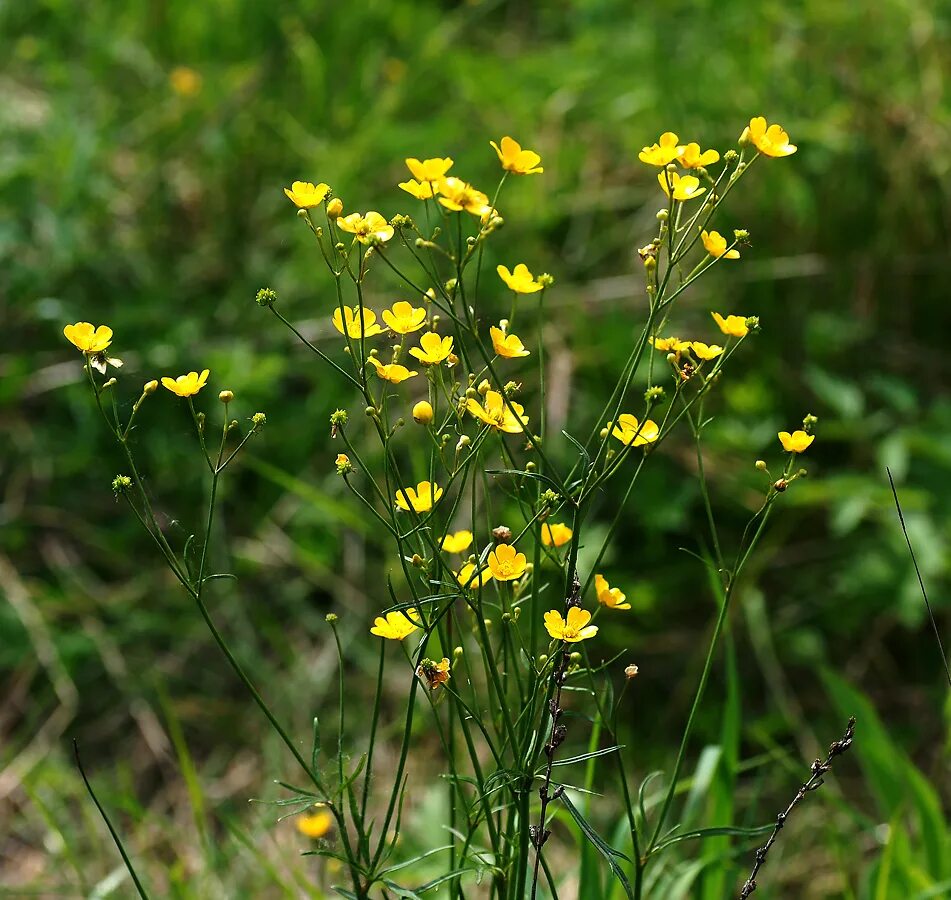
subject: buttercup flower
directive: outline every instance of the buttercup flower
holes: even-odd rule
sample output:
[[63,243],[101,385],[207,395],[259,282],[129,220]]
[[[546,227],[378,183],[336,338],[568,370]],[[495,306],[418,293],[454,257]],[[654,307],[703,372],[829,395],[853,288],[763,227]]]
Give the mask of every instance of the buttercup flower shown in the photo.
[[[350,338],[358,339],[362,336],[369,337],[381,333],[383,329],[376,323],[376,314],[370,310],[364,307],[360,318],[360,306],[343,307],[343,317],[339,307],[334,310],[332,320],[335,328],[342,334],[346,333]],[[346,326],[346,331],[344,331],[344,321]]]
[[660,338],[648,337],[648,342],[653,346],[655,350],[666,353],[680,353],[690,348],[691,341],[683,341],[676,337]]
[[336,455],[335,463],[336,470],[339,475],[345,475],[351,473],[354,468],[347,454],[340,453]]
[[466,530],[459,531],[445,535],[441,544],[441,548],[444,552],[451,553],[460,553],[465,551],[471,545],[473,538],[472,532]]
[[785,451],[793,453],[803,453],[813,442],[816,436],[807,434],[804,430],[797,430],[791,434],[788,432],[779,432],[778,436]]
[[665,171],[658,174],[658,180],[664,193],[670,198],[672,192],[668,188],[667,178],[669,178],[673,193],[673,199],[679,201],[688,201],[696,198],[706,191],[706,188],[699,187],[700,183],[698,178],[690,175],[682,176],[675,172],[671,174]]
[[309,182],[295,181],[290,189],[284,188],[285,195],[300,209],[309,209],[319,206],[330,191],[330,186],[324,183],[314,184]]
[[600,574],[595,574],[595,590],[599,603],[608,608],[626,610],[631,608],[630,604],[626,601],[626,595],[618,588],[611,588],[605,578]]
[[193,96],[201,90],[202,80],[201,74],[195,70],[187,66],[176,66],[169,72],[169,82],[174,92],[183,97],[188,97]]
[[495,150],[504,170],[517,174],[540,174],[545,170],[539,165],[541,158],[536,152],[522,149],[520,144],[510,137],[506,136],[501,139],[501,147],[493,141],[489,143]]
[[710,313],[724,335],[739,337],[743,337],[748,334],[749,329],[746,323],[746,318],[738,315],[728,315],[726,318],[715,312]]
[[332,829],[334,821],[332,813],[324,807],[318,807],[317,811],[312,814],[297,816],[296,821],[297,830],[302,834],[312,839],[318,839],[323,837]]
[[483,407],[474,397],[466,400],[466,408],[469,413],[486,424],[506,433],[521,433],[523,429],[522,422],[527,423],[528,418],[524,413],[524,407],[512,401],[505,403],[501,393],[489,390],[485,395]]
[[516,335],[512,334],[507,334],[499,327],[493,326],[489,329],[495,353],[499,356],[506,358],[524,357],[530,354]]
[[765,155],[772,157],[783,157],[791,155],[797,151],[797,147],[789,143],[789,135],[777,123],[767,127],[767,123],[765,117],[756,117],[751,119],[748,128],[749,138],[759,151]]
[[497,272],[500,277],[511,290],[517,293],[528,294],[542,290],[544,286],[535,278],[524,263],[518,263],[511,273],[505,265],[497,265]]
[[386,242],[393,237],[394,229],[380,213],[374,211],[370,211],[363,215],[356,212],[337,219],[336,224],[343,231],[354,234],[361,243],[367,244],[373,241]]
[[478,573],[476,564],[470,562],[465,564],[457,574],[457,581],[463,587],[472,590],[494,578],[491,569],[485,568]]
[[541,538],[543,545],[559,547],[567,543],[571,540],[573,532],[570,527],[562,523],[544,523],[541,528]]
[[387,613],[385,617],[375,617],[374,625],[370,630],[372,634],[386,639],[401,640],[418,630],[419,615],[415,608],[411,608],[404,611],[398,610]]
[[712,149],[701,152],[699,144],[691,142],[686,145],[678,161],[681,166],[688,169],[701,167],[714,164],[719,160],[720,156],[718,152]]
[[439,663],[427,658],[422,661],[416,671],[417,676],[425,679],[430,689],[435,690],[442,684],[447,683],[450,677],[450,663],[449,659],[444,657]]
[[544,618],[545,627],[551,637],[557,640],[562,640],[566,642],[577,642],[596,636],[599,627],[587,624],[591,618],[591,612],[576,607],[572,607],[568,610],[567,621],[558,610],[553,610],[545,613]]
[[433,182],[426,181],[421,183],[412,178],[411,180],[397,184],[400,188],[418,199],[423,200],[429,199],[433,197],[435,192]]
[[493,577],[499,581],[510,581],[518,578],[526,571],[527,563],[525,554],[516,551],[515,547],[509,544],[500,544],[488,555],[488,567]]
[[206,383],[210,373],[208,369],[204,369],[200,374],[194,371],[174,379],[166,376],[161,379],[162,385],[177,396],[185,398],[193,396],[198,393]]
[[716,358],[723,353],[724,348],[718,345],[709,345],[703,342],[697,341],[692,341],[690,347],[691,351],[698,359],[706,361]]
[[405,367],[399,364],[382,364],[375,356],[371,356],[367,359],[374,367],[378,377],[391,383],[398,384],[410,378],[418,375],[418,372],[410,371]]
[[420,348],[410,348],[409,353],[425,365],[436,365],[447,359],[452,352],[453,336],[440,337],[436,332],[426,332],[420,338]]
[[407,511],[411,508],[418,513],[426,512],[432,509],[434,505],[443,495],[443,489],[437,485],[428,481],[418,483],[417,488],[407,487],[396,492],[395,501],[397,508]]
[[655,144],[643,148],[638,157],[642,162],[656,166],[665,166],[678,159],[685,149],[683,146],[678,145],[678,136],[671,132],[665,132]]
[[708,232],[704,229],[701,233],[702,243],[709,254],[717,258],[735,259],[740,258],[740,252],[735,248],[727,249],[727,239],[715,231]]
[[85,353],[100,353],[110,346],[112,340],[113,332],[108,326],[102,325],[95,327],[86,321],[64,326],[64,335],[76,348]]
[[426,310],[422,307],[414,307],[408,301],[398,301],[393,304],[392,309],[384,310],[381,315],[382,319],[391,330],[399,334],[407,334],[418,330],[424,326],[426,318]]
[[413,407],[412,414],[415,423],[423,425],[427,425],[433,420],[434,412],[432,405],[426,400],[417,402]]
[[438,182],[442,180],[453,164],[453,159],[448,158],[431,158],[421,161],[415,158],[406,158],[405,163],[416,181],[421,182]]
[[491,211],[487,195],[479,191],[460,179],[451,176],[438,183],[438,190],[441,195],[439,199],[440,204],[453,211],[465,211],[481,217]]
[[656,423],[649,419],[640,424],[637,418],[631,414],[621,414],[612,431],[612,435],[626,445],[640,446],[656,441],[659,435],[659,429]]

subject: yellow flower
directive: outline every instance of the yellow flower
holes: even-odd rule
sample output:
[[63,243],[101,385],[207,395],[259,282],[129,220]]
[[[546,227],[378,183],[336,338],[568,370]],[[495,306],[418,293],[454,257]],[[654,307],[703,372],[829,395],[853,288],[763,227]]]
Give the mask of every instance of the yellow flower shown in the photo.
[[337,473],[342,476],[349,474],[353,471],[353,466],[347,454],[341,453],[336,455],[335,466]]
[[599,603],[608,608],[624,610],[630,609],[631,605],[626,600],[626,595],[617,588],[611,588],[605,578],[600,574],[595,574],[595,590]]
[[375,617],[374,625],[370,630],[372,634],[386,639],[401,640],[418,630],[419,615],[416,609],[411,608],[404,611],[400,610],[387,613],[385,617]]
[[659,433],[659,429],[656,423],[649,419],[640,424],[637,418],[631,414],[621,414],[612,431],[612,435],[623,443],[628,445],[639,446],[651,443],[657,440]]
[[788,432],[779,432],[778,436],[785,451],[793,453],[803,453],[811,445],[815,438],[815,435],[810,435],[802,430],[797,430],[791,434]]
[[417,424],[427,425],[433,420],[434,412],[432,405],[426,400],[417,402],[413,407],[412,412],[412,417]]
[[568,611],[567,622],[560,612],[555,609],[544,614],[544,626],[552,638],[569,642],[577,642],[596,636],[599,627],[587,624],[591,618],[591,612],[572,606]]
[[404,161],[416,181],[421,182],[438,182],[442,180],[453,164],[453,160],[449,158],[432,158],[421,161],[415,158],[408,158]]
[[299,832],[309,838],[316,839],[324,837],[332,828],[334,821],[332,813],[325,808],[319,807],[315,813],[308,815],[302,815],[296,818],[296,826]]
[[337,226],[343,231],[354,234],[361,243],[366,244],[373,242],[385,242],[393,238],[394,230],[380,213],[373,211],[369,211],[365,215],[355,212],[336,220]]
[[441,337],[435,332],[427,332],[420,336],[420,348],[411,348],[409,353],[425,365],[436,365],[447,359],[452,352],[453,340],[452,336]]
[[422,200],[431,199],[434,195],[434,183],[427,181],[421,183],[413,179],[408,181],[399,183],[399,187],[416,198]]
[[719,160],[720,156],[717,151],[712,149],[701,152],[699,144],[691,142],[682,148],[683,151],[678,161],[681,166],[688,169],[701,167],[713,164]]
[[740,257],[739,251],[734,248],[727,250],[727,239],[715,231],[708,232],[704,229],[701,233],[702,243],[709,254],[717,258],[736,259]]
[[344,207],[342,200],[338,197],[329,201],[326,208],[327,215],[333,218],[341,217]]
[[466,211],[474,215],[483,216],[489,213],[491,209],[487,195],[479,191],[460,179],[451,176],[438,183],[438,190],[441,195],[439,199],[440,204],[453,211]]
[[545,286],[537,281],[524,263],[518,263],[511,273],[505,265],[497,265],[497,272],[500,277],[511,290],[517,293],[528,294],[542,290]]
[[530,354],[516,335],[512,334],[508,335],[499,327],[493,326],[489,329],[495,353],[499,356],[506,358],[524,357]]
[[573,533],[570,527],[562,523],[543,523],[541,530],[541,539],[544,546],[552,546],[559,547],[570,541]]
[[463,587],[471,590],[486,583],[493,578],[493,574],[490,569],[486,568],[477,573],[476,571],[477,565],[471,562],[465,564],[457,574],[457,581]]
[[797,151],[797,147],[789,143],[789,135],[777,123],[767,127],[767,123],[765,117],[756,117],[751,119],[748,128],[749,138],[759,151],[765,155],[772,157],[783,157],[791,155]]
[[200,91],[202,83],[202,77],[197,71],[187,66],[176,66],[169,74],[169,82],[174,92],[185,97],[192,96],[196,94]]
[[371,356],[367,359],[374,367],[378,377],[391,383],[398,384],[410,378],[418,375],[418,372],[410,371],[405,367],[399,364],[382,364],[375,356]]
[[526,571],[527,563],[525,554],[516,551],[515,547],[509,544],[500,544],[488,555],[488,566],[493,577],[499,581],[510,581],[518,578]]
[[707,189],[699,187],[699,179],[692,175],[680,176],[677,172],[669,173],[665,171],[658,174],[658,180],[665,194],[670,197],[667,181],[668,177],[673,190],[673,199],[679,201],[687,201],[697,198]]
[[718,345],[709,345],[703,342],[697,341],[692,341],[690,347],[691,351],[698,359],[706,361],[714,359],[723,353],[724,348]]
[[444,552],[451,553],[462,553],[471,545],[473,538],[472,532],[466,530],[459,531],[445,535],[442,541],[441,548]]
[[319,206],[330,191],[330,186],[324,183],[314,184],[309,182],[295,181],[290,189],[284,187],[284,193],[298,208],[309,209]]
[[657,350],[666,353],[679,353],[690,348],[690,341],[683,341],[676,337],[660,338],[649,337],[648,342]]
[[490,390],[486,393],[483,406],[474,398],[468,398],[466,402],[466,408],[469,413],[486,424],[506,433],[521,433],[523,429],[523,422],[527,423],[528,418],[524,413],[524,406],[510,401],[506,405],[500,392]]
[[391,309],[383,311],[381,315],[383,320],[391,330],[399,334],[407,334],[418,330],[424,326],[426,318],[426,310],[421,307],[414,307],[408,301],[396,301]]
[[208,369],[204,369],[200,374],[194,371],[174,379],[166,376],[161,379],[162,385],[177,396],[185,398],[193,396],[198,393],[206,383],[210,373]]
[[64,335],[76,348],[85,353],[100,353],[110,346],[113,334],[112,329],[104,325],[96,327],[86,321],[64,326]]
[[[334,310],[332,318],[334,326],[341,334],[345,333],[351,338],[358,339],[362,336],[369,337],[381,333],[383,329],[376,323],[376,314],[369,309],[363,308],[362,317],[358,318],[360,314],[360,305],[352,307],[343,307],[343,317],[339,307]],[[344,320],[346,325],[346,332],[344,330]]]
[[489,143],[495,150],[504,170],[517,174],[540,174],[545,170],[539,165],[541,158],[536,152],[522,149],[520,144],[509,136],[501,138],[501,147],[493,141]]
[[650,165],[665,166],[678,159],[685,148],[678,145],[678,136],[671,132],[665,132],[660,137],[659,142],[643,148],[638,157],[641,161]]
[[416,488],[408,487],[397,491],[395,499],[397,508],[407,511],[411,508],[418,513],[426,512],[432,509],[434,504],[443,496],[443,489],[434,483],[423,481],[418,484]]
[[746,323],[746,318],[738,315],[728,315],[726,318],[715,312],[710,313],[724,335],[739,337],[743,337],[748,334],[749,329]]
[[426,680],[429,688],[433,690],[437,689],[441,684],[447,683],[450,677],[450,663],[449,659],[444,657],[439,663],[429,659],[422,660],[416,671],[417,676]]

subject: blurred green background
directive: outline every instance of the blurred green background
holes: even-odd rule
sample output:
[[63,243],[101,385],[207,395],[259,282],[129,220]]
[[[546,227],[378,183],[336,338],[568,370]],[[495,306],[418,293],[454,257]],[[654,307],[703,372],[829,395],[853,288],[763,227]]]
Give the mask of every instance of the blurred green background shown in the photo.
[[[239,417],[265,410],[270,424],[226,482],[222,521],[231,547],[215,564],[241,579],[213,596],[215,612],[257,680],[302,737],[334,680],[324,614],[338,611],[359,672],[369,615],[385,604],[383,575],[391,564],[333,472],[327,414],[352,400],[252,299],[261,285],[276,289],[282,312],[333,353],[327,318],[334,301],[316,249],[280,189],[295,179],[330,182],[349,210],[412,211],[413,200],[396,189],[406,156],[454,156],[457,171],[488,189],[498,172],[488,141],[509,133],[542,154],[546,173],[508,185],[497,258],[556,275],[546,336],[569,429],[585,434],[645,315],[635,250],[652,236],[659,199],[654,174],[636,156],[664,130],[726,150],[753,114],[781,122],[801,149],[791,160],[760,160],[732,198],[723,228],[749,228],[753,245],[686,295],[672,330],[712,339],[709,309],[760,316],[764,328],[712,401],[708,469],[727,540],[735,542],[757,498],[756,458],[777,459],[776,434],[812,411],[820,420],[805,479],[788,492],[732,617],[730,649],[717,668],[694,749],[722,745],[726,695],[743,721],[714,771],[730,809],[708,810],[750,825],[771,820],[852,711],[860,718],[855,752],[784,834],[757,897],[949,897],[948,688],[884,476],[890,465],[943,633],[948,634],[951,425],[948,282],[951,277],[951,3],[919,0],[624,3],[620,0],[511,3],[123,0],[0,3],[0,300],[6,340],[0,352],[0,692],[0,896],[129,896],[129,885],[72,768],[72,737],[159,897],[320,896],[302,886],[316,871],[294,829],[248,797],[273,798],[288,761],[212,647],[202,624],[108,484],[124,465],[98,419],[62,324],[82,320],[112,325],[127,404],[147,379],[209,366],[214,390],[234,389]],[[671,764],[715,608],[701,570],[681,548],[699,551],[703,521],[688,436],[668,444],[635,494],[606,566],[636,607],[603,631],[605,656],[624,647],[641,668],[625,724],[639,776]],[[182,406],[162,395],[145,407],[136,449],[163,514],[183,539],[197,528],[205,489]],[[748,844],[717,863],[731,886],[752,861]],[[717,896],[700,877],[681,895]]]

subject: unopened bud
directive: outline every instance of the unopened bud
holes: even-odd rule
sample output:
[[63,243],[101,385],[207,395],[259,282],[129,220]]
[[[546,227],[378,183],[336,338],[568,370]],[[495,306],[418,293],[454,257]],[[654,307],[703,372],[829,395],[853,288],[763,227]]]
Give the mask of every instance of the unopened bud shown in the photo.
[[761,459],[757,459],[755,463],[755,468],[760,471],[767,472],[767,465],[765,461]]
[[143,390],[143,394],[149,395],[154,393],[157,389],[159,384],[157,380],[151,380],[144,385]]
[[511,542],[512,538],[512,532],[509,527],[502,525],[492,529],[492,536],[496,543],[501,544],[507,544]]
[[234,393],[229,390],[222,390],[218,396],[219,401],[225,404],[232,402],[234,398]]
[[332,218],[338,217],[343,213],[344,206],[340,198],[332,198],[327,205],[327,214]]
[[491,388],[490,382],[486,379],[483,379],[478,386],[478,393],[484,397]]
[[417,424],[428,425],[432,421],[434,413],[432,406],[428,401],[419,401],[414,406],[412,410],[412,417]]
[[660,209],[656,214],[656,219],[661,222],[667,222],[669,217],[669,211],[666,209]]

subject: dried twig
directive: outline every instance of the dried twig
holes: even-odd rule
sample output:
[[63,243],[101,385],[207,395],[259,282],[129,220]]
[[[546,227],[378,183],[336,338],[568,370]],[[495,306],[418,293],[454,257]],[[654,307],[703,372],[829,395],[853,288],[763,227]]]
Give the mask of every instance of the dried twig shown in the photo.
[[778,815],[773,831],[764,845],[756,851],[754,864],[751,872],[740,893],[740,900],[746,900],[757,888],[756,877],[759,870],[765,862],[770,849],[784,826],[786,819],[795,807],[808,793],[817,789],[823,784],[823,776],[831,768],[833,760],[847,751],[853,742],[855,718],[850,717],[846,731],[841,739],[832,743],[825,761],[815,760],[812,765],[811,776],[800,788],[785,810]]

